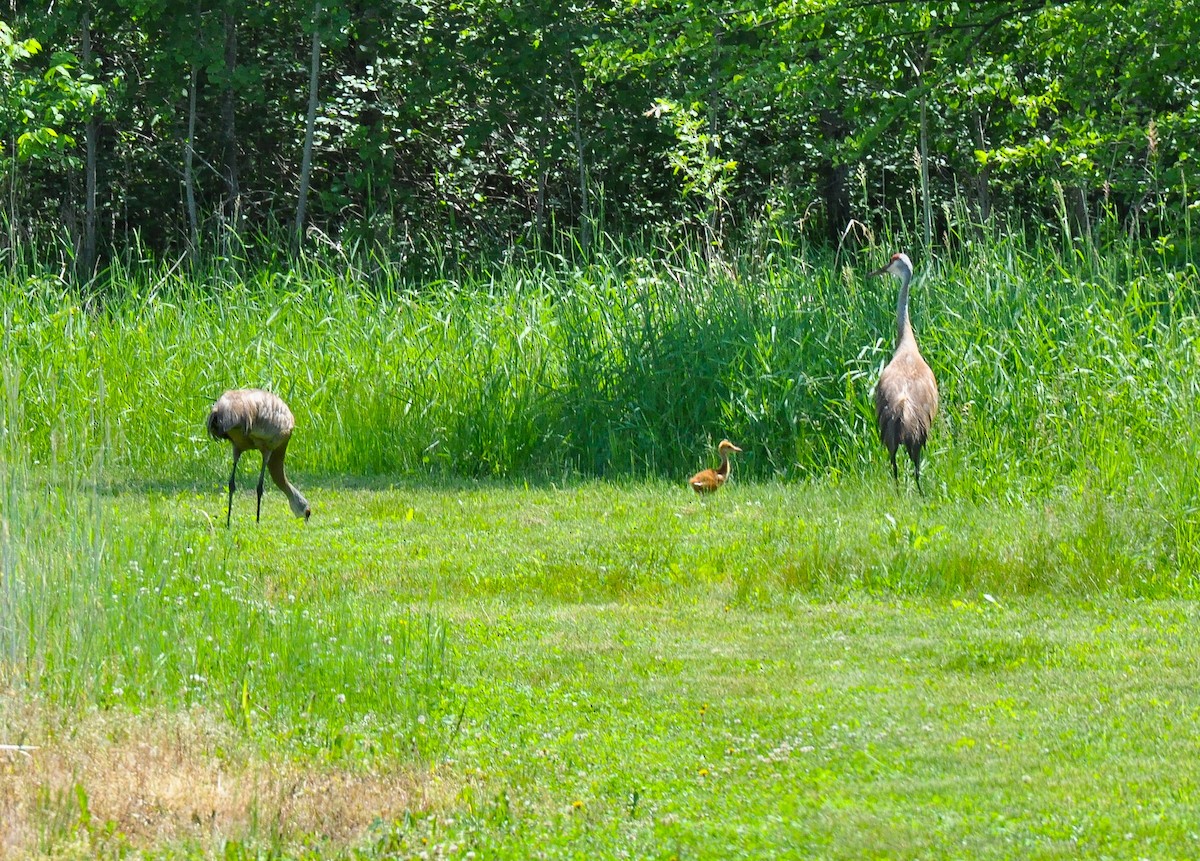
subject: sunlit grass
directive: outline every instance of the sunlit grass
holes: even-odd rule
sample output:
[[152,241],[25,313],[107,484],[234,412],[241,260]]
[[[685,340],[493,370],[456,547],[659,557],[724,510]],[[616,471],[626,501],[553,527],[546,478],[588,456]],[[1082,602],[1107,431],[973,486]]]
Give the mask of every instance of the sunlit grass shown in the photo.
[[[424,851],[505,857],[687,853],[702,857],[961,857],[1052,854],[1061,843],[1114,857],[1182,856],[1193,847],[1197,722],[1192,667],[1200,654],[1193,577],[1183,570],[1152,580],[1141,514],[1068,497],[1022,507],[896,494],[882,476],[839,486],[738,481],[702,502],[680,482],[589,482],[528,487],[490,481],[369,487],[313,486],[324,516],[305,525],[292,519],[277,492],[260,525],[245,517],[223,531],[223,490],[120,492],[99,502],[117,568],[163,555],[149,535],[183,535],[204,561],[188,577],[165,565],[175,601],[146,620],[138,590],[99,577],[97,590],[66,595],[44,634],[91,654],[55,678],[10,674],[0,722],[5,739],[51,748],[39,780],[82,756],[57,737],[83,731],[91,761],[149,762],[161,774],[143,783],[157,833],[102,770],[78,768],[91,819],[85,827],[77,793],[65,790],[43,811],[47,853],[65,853],[82,838],[91,855],[139,845],[196,857],[207,851],[273,852],[282,857],[382,857]],[[212,619],[207,682],[200,689],[172,669],[193,640],[192,618]],[[444,659],[435,639],[420,631],[409,638],[406,674],[385,663],[382,633],[434,621],[445,632]],[[228,787],[217,828],[202,835],[189,824],[196,803],[217,793],[217,771]],[[238,651],[292,656],[249,670],[249,714],[241,707],[246,665],[214,656]],[[140,714],[163,725],[168,734],[148,750],[127,741]],[[181,630],[179,647],[150,643],[166,667],[135,657],[167,623]],[[275,819],[257,824],[246,805],[251,779],[261,779],[263,811]],[[334,807],[300,801],[330,784],[345,788]],[[177,795],[166,775],[194,773],[198,795]],[[398,808],[378,787],[409,793]],[[278,795],[289,786],[302,788],[295,805]]]
[[[367,857],[474,851],[481,856],[910,857],[1049,857],[1069,850],[1113,857],[1190,857],[1195,851],[1195,608],[1200,516],[1195,423],[1200,357],[1196,271],[1124,248],[1103,256],[1010,239],[918,261],[913,321],[943,393],[919,496],[907,474],[895,488],[872,426],[869,390],[891,350],[895,285],[862,279],[891,249],[816,256],[779,236],[717,263],[613,243],[586,261],[543,256],[417,286],[343,256],[303,261],[291,272],[211,261],[191,271],[151,267],[115,273],[104,302],[86,301],[45,272],[7,272],[0,286],[4,403],[0,423],[0,743],[39,746],[0,760],[0,818],[20,824],[19,850],[71,858],[104,855]],[[225,387],[270,387],[289,400],[298,420],[287,469],[315,508],[305,525],[270,487],[257,525],[247,460],[230,530],[223,523],[230,449],[205,437],[203,417]],[[743,446],[730,485],[702,500],[684,485],[724,436]],[[134,804],[120,763],[146,778]],[[321,805],[305,792],[339,793],[339,804]]]
[[168,710],[198,707],[215,712],[252,735],[336,758],[368,749],[430,754],[440,750],[444,735],[433,724],[453,710],[449,692],[453,676],[444,623],[425,605],[379,600],[368,602],[334,592],[296,594],[301,585],[285,576],[309,565],[303,556],[286,548],[265,560],[267,572],[244,561],[256,537],[215,528],[220,519],[203,512],[201,498],[188,494],[167,504],[150,495],[120,506],[103,490],[40,483],[51,475],[33,472],[6,494],[14,505],[5,518],[2,636],[6,660],[0,666],[0,686],[26,690],[59,705]]

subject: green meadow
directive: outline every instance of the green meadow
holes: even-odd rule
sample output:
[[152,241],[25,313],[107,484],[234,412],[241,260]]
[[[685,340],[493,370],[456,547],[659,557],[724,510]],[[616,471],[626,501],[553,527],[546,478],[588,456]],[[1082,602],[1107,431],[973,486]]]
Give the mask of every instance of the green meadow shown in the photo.
[[[870,388],[893,348],[896,283],[863,277],[896,250],[881,244],[834,255],[770,233],[721,258],[612,242],[593,254],[534,254],[418,282],[350,251],[276,266],[215,259],[194,266],[133,262],[113,268],[102,299],[67,288],[55,270],[22,263],[1,275],[3,406],[0,420],[0,855],[66,858],[1182,858],[1200,855],[1199,445],[1200,285],[1193,260],[1163,243],[1150,252],[1116,238],[1105,247],[1016,238],[961,241],[931,260],[914,255],[913,323],[943,400],[916,492],[909,469],[896,488],[873,426]],[[221,390],[266,387],[287,399],[298,421],[286,468],[314,507],[309,524],[290,517],[284,497],[268,483],[261,524],[253,516],[258,455],[243,458],[230,530],[223,527],[231,449],[206,437],[203,419]],[[726,436],[741,446],[730,485],[699,499],[684,484]]]

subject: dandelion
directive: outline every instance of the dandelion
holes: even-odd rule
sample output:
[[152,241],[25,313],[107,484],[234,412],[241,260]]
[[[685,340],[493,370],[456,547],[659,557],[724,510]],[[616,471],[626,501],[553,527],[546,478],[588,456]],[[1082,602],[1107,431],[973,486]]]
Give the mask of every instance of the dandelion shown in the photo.
[[346,697],[344,693],[339,693],[336,698],[337,704],[344,704],[346,701]]
[[705,777],[709,775],[709,770],[706,768],[700,768],[698,772],[700,777]]
[[581,800],[575,800],[572,805],[573,809],[578,810],[584,808],[584,802]]

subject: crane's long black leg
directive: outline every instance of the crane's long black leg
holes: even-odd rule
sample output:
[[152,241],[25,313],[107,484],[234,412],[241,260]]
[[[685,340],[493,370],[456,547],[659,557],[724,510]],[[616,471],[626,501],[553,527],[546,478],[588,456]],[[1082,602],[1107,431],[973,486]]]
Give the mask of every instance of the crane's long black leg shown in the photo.
[[227,530],[230,526],[232,500],[235,490],[235,482],[236,472],[241,453],[235,446],[234,450],[233,465],[228,485],[227,527]]
[[919,450],[912,455],[914,466],[914,473],[916,484],[919,493],[923,498],[924,494],[921,487],[919,478],[920,474],[920,452]]
[[257,497],[256,522],[259,522],[261,510],[261,501],[264,490],[264,483],[265,473],[270,453],[263,451],[262,466],[260,470],[260,475],[257,486]]
[[898,470],[896,458],[897,449],[891,449],[890,456],[891,464],[895,485],[898,490]]

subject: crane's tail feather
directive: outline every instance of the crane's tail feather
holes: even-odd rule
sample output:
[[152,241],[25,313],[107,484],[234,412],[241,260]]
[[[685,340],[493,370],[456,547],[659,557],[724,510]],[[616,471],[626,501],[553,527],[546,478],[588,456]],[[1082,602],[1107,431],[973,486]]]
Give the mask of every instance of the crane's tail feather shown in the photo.
[[903,392],[895,398],[893,402],[877,401],[876,410],[877,423],[882,441],[890,450],[902,444],[907,448],[924,446],[928,438],[931,422],[931,414]]

